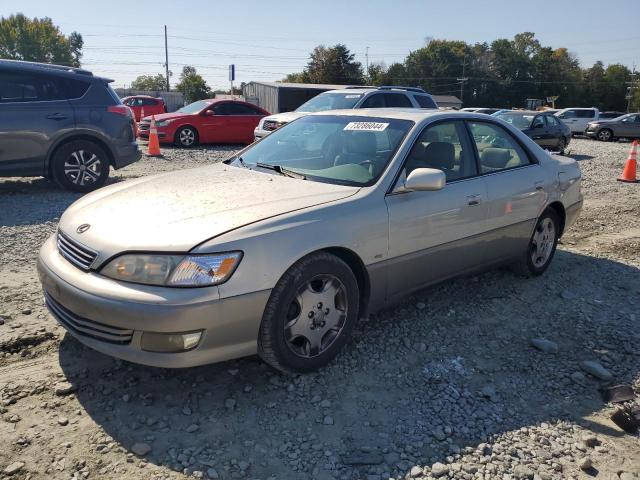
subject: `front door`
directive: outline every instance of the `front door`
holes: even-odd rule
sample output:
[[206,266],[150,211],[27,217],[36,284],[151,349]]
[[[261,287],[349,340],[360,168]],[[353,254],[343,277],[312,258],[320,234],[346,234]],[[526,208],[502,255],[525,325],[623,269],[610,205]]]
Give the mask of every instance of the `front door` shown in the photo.
[[54,138],[75,126],[74,112],[61,87],[55,80],[43,75],[17,72],[5,72],[0,74],[0,175],[43,175],[45,171],[45,159]]
[[436,191],[391,192],[386,198],[389,217],[389,242],[388,293],[390,299],[462,272],[471,267],[482,263],[482,235],[486,229],[487,203],[487,192],[485,180],[478,175],[473,149],[462,121],[445,121],[428,126],[420,135],[406,159],[399,182],[417,168],[436,168],[445,172],[447,182],[443,189]]

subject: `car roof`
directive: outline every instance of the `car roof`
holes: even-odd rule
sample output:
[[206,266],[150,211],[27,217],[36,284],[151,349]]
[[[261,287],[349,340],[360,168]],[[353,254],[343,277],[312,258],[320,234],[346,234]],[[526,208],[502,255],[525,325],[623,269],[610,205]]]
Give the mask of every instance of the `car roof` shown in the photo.
[[527,115],[550,114],[548,112],[542,111],[522,110],[509,110],[507,111],[501,111],[500,114],[506,114]]
[[142,95],[131,95],[123,98],[145,98],[157,100],[162,100],[162,97],[156,97],[148,95],[144,95],[140,94]]
[[421,95],[431,95],[427,92],[423,91],[412,90],[413,87],[409,87],[405,88],[401,87],[383,87],[385,88],[377,87],[350,87],[350,88],[330,90],[322,93],[330,93],[353,94],[363,94],[375,92],[388,93],[407,93]]
[[90,71],[84,69],[68,66],[53,64],[15,60],[0,59],[0,67],[10,68],[50,74],[60,76],[79,79],[104,81],[109,83],[114,81],[104,77],[96,76]]
[[308,116],[345,116],[360,117],[383,118],[406,120],[417,122],[433,117],[442,117],[449,118],[456,117],[483,120],[487,120],[488,116],[484,114],[477,114],[470,112],[465,112],[450,110],[424,109],[411,108],[367,108],[363,109],[350,109],[334,110],[312,113]]

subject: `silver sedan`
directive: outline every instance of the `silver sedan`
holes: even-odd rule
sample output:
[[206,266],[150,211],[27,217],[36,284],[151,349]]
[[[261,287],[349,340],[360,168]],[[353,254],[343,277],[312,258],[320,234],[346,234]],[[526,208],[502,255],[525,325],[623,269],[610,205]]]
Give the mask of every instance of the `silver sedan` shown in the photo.
[[300,372],[315,370],[334,358],[347,341],[359,318],[419,289],[449,278],[509,263],[522,275],[540,275],[550,266],[559,236],[573,223],[581,208],[580,169],[574,160],[551,156],[518,130],[494,117],[468,113],[378,109],[340,111],[306,116],[288,124],[221,164],[133,180],[109,186],[82,197],[63,214],[57,231],[41,248],[38,265],[46,303],[53,316],[77,339],[96,350],[134,362],[165,367],[184,367],[205,364],[258,353],[267,362],[280,370]]

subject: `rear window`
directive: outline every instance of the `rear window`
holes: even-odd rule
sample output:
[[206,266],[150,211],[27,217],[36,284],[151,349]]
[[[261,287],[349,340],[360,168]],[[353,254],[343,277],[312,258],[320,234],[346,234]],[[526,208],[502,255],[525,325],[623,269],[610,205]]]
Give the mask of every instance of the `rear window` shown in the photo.
[[437,106],[433,99],[429,96],[425,95],[414,95],[414,98],[417,102],[421,108],[428,108],[433,109],[437,108]]

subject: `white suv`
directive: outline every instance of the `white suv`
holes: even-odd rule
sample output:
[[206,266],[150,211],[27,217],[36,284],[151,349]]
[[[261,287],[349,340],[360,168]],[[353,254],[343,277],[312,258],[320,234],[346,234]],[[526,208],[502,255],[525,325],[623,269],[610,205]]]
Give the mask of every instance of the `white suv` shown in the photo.
[[331,110],[344,109],[375,108],[409,108],[438,109],[437,105],[433,98],[421,88],[413,87],[383,86],[379,87],[348,87],[344,89],[327,91],[312,98],[292,112],[280,113],[262,118],[254,131],[255,140],[259,140],[271,132],[288,123],[309,113]]
[[566,108],[555,113],[556,117],[561,119],[571,130],[573,134],[584,135],[589,123],[598,120],[600,113],[598,109],[593,107],[591,108]]

